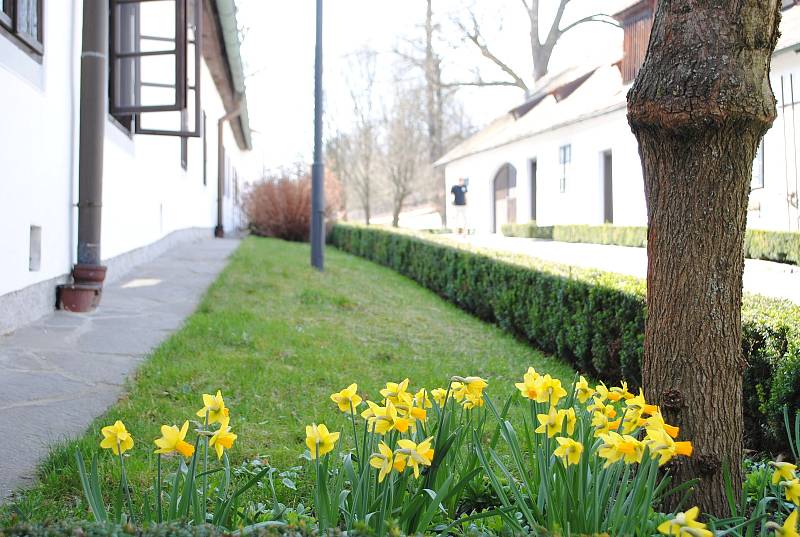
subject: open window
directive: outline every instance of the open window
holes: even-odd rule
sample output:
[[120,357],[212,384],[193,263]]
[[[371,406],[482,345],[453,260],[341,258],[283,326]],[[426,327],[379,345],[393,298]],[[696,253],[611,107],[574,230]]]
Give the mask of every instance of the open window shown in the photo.
[[110,58],[110,113],[117,118],[126,118],[136,134],[164,135],[186,137],[200,137],[202,128],[200,101],[200,83],[202,9],[200,0],[111,0],[109,52]]

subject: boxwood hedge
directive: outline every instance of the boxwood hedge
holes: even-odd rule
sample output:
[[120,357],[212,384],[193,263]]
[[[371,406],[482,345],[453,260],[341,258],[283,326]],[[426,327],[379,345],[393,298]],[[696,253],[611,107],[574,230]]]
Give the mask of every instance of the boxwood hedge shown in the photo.
[[[483,320],[495,323],[542,350],[559,356],[581,371],[597,379],[615,383],[624,378],[635,386],[640,383],[645,317],[645,285],[642,280],[610,273],[541,262],[525,257],[470,250],[433,238],[372,227],[337,224],[329,237],[332,244],[340,249],[394,269]],[[785,404],[792,410],[800,407],[800,307],[784,301],[747,296],[743,308],[743,351],[749,363],[744,382],[746,441],[749,448],[773,452],[786,446],[782,415]]]
[[[647,228],[639,226],[591,225],[571,225],[537,226],[536,221],[522,224],[506,224],[502,226],[502,233],[506,236],[532,238],[551,239],[556,241],[615,245],[637,247],[645,247],[647,242]],[[761,230],[747,230],[744,248],[744,257],[800,265],[800,232],[784,232]]]

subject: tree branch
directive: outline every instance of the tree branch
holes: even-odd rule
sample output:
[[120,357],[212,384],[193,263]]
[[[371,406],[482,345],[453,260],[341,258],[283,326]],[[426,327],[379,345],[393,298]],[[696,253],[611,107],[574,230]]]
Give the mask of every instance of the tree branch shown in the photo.
[[[623,27],[610,16],[606,14],[599,13],[597,14],[591,15],[578,20],[574,22],[559,30],[562,35],[571,29],[581,24],[589,22],[599,22],[611,25],[617,28]],[[605,17],[603,18],[597,18],[599,17]]]

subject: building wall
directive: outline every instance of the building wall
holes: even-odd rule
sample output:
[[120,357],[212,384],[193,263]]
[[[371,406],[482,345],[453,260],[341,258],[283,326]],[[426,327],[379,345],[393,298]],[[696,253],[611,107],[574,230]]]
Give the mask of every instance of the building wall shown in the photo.
[[[68,273],[75,259],[77,211],[74,207],[77,196],[77,152],[80,66],[81,2],[45,2],[44,34],[45,51],[40,65],[5,36],[0,35],[0,227],[0,296]],[[207,117],[207,185],[203,184],[203,141],[199,138],[190,138],[188,170],[180,168],[180,138],[159,136],[130,136],[109,117],[106,126],[104,154],[102,257],[108,259],[152,243],[177,230],[192,228],[211,228],[216,224],[217,176],[217,119],[224,114],[223,106],[204,63],[202,76],[203,104]],[[246,169],[245,156],[237,147],[230,128],[225,126],[226,154],[243,181]],[[31,225],[42,227],[41,269],[29,271],[29,238]],[[226,194],[226,224],[230,230],[235,224],[232,218],[235,189],[231,185]]]
[[[450,189],[462,177],[469,178],[468,211],[468,226],[481,234],[493,231],[493,180],[499,169],[506,163],[513,165],[517,173],[517,222],[525,222],[531,219],[530,159],[537,159],[537,222],[541,225],[564,224],[602,224],[604,220],[603,205],[603,175],[601,153],[610,150],[612,154],[613,196],[613,224],[645,226],[647,221],[642,175],[637,143],[627,123],[625,108],[611,113],[538,134],[533,137],[457,160],[446,165],[446,192],[451,200]],[[800,211],[798,207],[798,189],[800,165],[798,161],[798,127],[800,123],[800,54],[788,50],[774,55],[771,73],[772,87],[778,101],[778,117],[764,138],[763,153],[764,186],[751,190],[748,214],[748,228],[800,231]],[[559,146],[571,144],[571,162],[567,176],[565,193],[560,192]],[[452,206],[448,206],[448,226],[454,226]]]
[[[642,225],[646,220],[642,176],[636,141],[627,125],[624,108],[605,115],[565,126],[518,142],[467,157],[448,164],[445,171],[447,193],[460,177],[469,178],[468,209],[468,227],[480,233],[489,233],[493,230],[494,177],[503,164],[510,163],[516,170],[517,223],[531,220],[531,160],[536,159],[537,206],[536,219],[540,225],[573,223],[602,224],[604,219],[603,190],[603,152],[610,151],[612,156],[613,222],[620,225]],[[561,166],[559,162],[559,147],[568,143],[571,147],[571,160],[566,173],[565,192],[560,192]],[[452,206],[448,205],[448,225],[453,226]]]

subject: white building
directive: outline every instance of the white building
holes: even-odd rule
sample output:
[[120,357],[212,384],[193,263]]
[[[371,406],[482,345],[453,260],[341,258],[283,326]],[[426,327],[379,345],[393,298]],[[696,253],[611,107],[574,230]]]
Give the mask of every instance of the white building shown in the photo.
[[[174,245],[213,234],[216,225],[229,232],[242,225],[238,197],[251,139],[233,0],[156,0],[125,2],[119,0],[7,0],[0,3],[0,243],[0,335],[53,310],[59,285],[70,281],[70,271],[78,261],[79,195],[79,164],[82,110],[88,89],[81,88],[82,66],[96,58],[108,66],[105,77],[100,77],[100,138],[102,173],[102,214],[100,250],[110,280],[120,276],[127,267],[152,257]],[[82,39],[84,27],[84,1],[89,9],[110,10],[107,33],[100,18],[104,44],[111,44],[107,63],[103,53],[87,51]],[[218,222],[218,182],[221,186],[222,222]],[[218,121],[228,115],[222,126],[222,140],[218,149]],[[223,166],[218,168],[218,150],[223,156]],[[165,131],[158,134],[138,134],[147,131]]]
[[[586,67],[576,67],[542,80],[538,90],[520,106],[496,119],[485,128],[443,156],[436,164],[445,168],[446,192],[463,177],[468,181],[468,226],[479,233],[499,232],[502,224],[534,220],[541,225],[566,224],[587,224],[646,225],[646,210],[641,166],[637,143],[627,123],[626,95],[644,58],[654,11],[654,0],[638,0],[616,15],[625,32],[623,59]],[[771,71],[772,86],[778,101],[778,118],[764,139],[755,164],[748,219],[751,228],[799,231],[797,142],[795,108],[800,122],[800,7],[792,0],[784,0],[780,38],[773,57]],[[453,221],[452,205],[448,205],[448,223]]]

